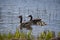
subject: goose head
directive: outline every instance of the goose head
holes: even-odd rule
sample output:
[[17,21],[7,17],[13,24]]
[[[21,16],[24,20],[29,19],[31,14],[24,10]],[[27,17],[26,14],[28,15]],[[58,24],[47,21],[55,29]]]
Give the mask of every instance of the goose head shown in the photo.
[[22,15],[21,15],[19,16],[18,17],[18,18],[22,18]]
[[32,15],[27,16],[30,17],[30,21],[31,21],[33,17],[32,16]]

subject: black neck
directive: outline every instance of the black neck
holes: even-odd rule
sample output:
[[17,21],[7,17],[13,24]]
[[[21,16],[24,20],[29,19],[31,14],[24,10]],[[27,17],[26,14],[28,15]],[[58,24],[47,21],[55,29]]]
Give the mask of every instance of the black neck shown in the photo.
[[20,19],[20,23],[22,23],[22,16]]
[[31,22],[33,17],[31,15],[30,20]]

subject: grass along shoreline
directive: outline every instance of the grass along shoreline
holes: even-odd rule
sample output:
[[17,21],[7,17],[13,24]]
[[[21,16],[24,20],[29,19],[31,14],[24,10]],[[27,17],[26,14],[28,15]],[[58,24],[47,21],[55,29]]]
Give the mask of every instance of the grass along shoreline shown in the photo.
[[22,32],[19,32],[19,30],[17,28],[16,31],[13,35],[10,31],[8,34],[3,33],[2,35],[0,32],[0,40],[53,40],[51,39],[55,38],[59,37],[60,39],[60,32],[58,32],[57,37],[55,36],[55,32],[53,31],[51,31],[47,30],[49,31],[44,31],[39,34],[37,38],[36,38],[31,34],[32,32],[32,30],[31,30],[26,34]]

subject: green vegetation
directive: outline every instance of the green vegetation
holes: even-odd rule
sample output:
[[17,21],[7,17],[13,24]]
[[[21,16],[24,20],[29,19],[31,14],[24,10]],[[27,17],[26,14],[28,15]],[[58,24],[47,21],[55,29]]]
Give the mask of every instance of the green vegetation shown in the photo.
[[[13,34],[12,35],[10,31],[8,34],[3,33],[5,34],[1,34],[0,32],[0,40],[34,40],[34,36],[32,34],[32,30],[31,30],[26,34],[22,32],[19,32],[18,28],[17,30],[16,28],[16,32]],[[50,31],[45,31],[41,33],[40,33],[37,39],[38,40],[49,40],[54,37],[55,37],[55,36],[54,32]],[[57,36],[59,36],[60,38],[60,31]]]
[[58,34],[58,37],[60,37],[60,31]]
[[49,40],[55,36],[53,32],[51,31],[44,32],[46,31],[42,32],[38,37],[38,40]]
[[0,40],[16,40],[14,39],[21,40],[32,40],[33,37],[31,33],[33,31],[31,30],[27,33],[29,34],[22,33],[24,32],[19,32],[19,30],[17,28],[15,34],[11,34],[10,32],[7,34],[0,34]]

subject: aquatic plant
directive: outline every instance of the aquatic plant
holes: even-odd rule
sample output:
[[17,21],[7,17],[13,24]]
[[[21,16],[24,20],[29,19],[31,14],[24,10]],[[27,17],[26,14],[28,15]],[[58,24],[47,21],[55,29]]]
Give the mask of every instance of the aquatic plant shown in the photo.
[[52,31],[48,31],[48,33],[46,35],[46,40],[51,40],[49,39],[53,38],[53,36],[54,36]]
[[0,32],[0,40],[3,40],[3,38]]
[[52,31],[44,32],[46,31],[43,32],[39,35],[38,40],[49,40],[54,37],[53,33],[54,34]]
[[43,33],[39,34],[38,39],[39,40],[44,40],[46,35],[45,32],[41,32]]
[[10,31],[7,35],[8,40],[9,39],[13,38],[13,33],[12,35]]
[[31,38],[31,31],[28,32],[28,34],[26,34],[23,32],[19,32],[19,30],[17,28],[16,31],[14,35],[14,38],[12,39],[17,39],[17,38],[21,40],[27,40]]
[[14,38],[20,38],[20,33],[18,29],[16,29],[16,31],[14,35]]
[[58,37],[60,37],[60,32],[58,32]]
[[14,39],[26,40],[26,35],[28,35],[22,32],[19,32],[19,30],[17,28],[16,31],[14,35],[14,36],[13,40]]
[[31,40],[32,34],[31,35],[32,31],[31,29],[27,34],[27,40]]
[[[19,30],[17,28],[16,31],[13,35],[10,31],[8,34],[3,33],[2,35],[0,32],[0,40],[34,40],[35,39],[33,35],[32,34],[32,30],[30,30],[27,34],[23,32],[19,32]],[[44,31],[40,33],[37,39],[38,40],[50,40],[51,38],[55,38],[56,36],[55,37],[55,32],[53,31]],[[60,37],[60,31],[57,36]]]

